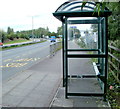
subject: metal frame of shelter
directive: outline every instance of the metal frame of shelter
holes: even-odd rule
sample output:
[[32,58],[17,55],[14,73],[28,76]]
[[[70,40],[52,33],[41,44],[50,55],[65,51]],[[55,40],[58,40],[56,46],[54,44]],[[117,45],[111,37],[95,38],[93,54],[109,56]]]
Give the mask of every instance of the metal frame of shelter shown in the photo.
[[[87,2],[85,6],[82,8],[81,9],[82,5],[83,2],[79,0],[73,0],[63,3],[53,14],[54,16],[62,22],[63,32],[63,85],[65,88],[65,97],[68,98],[68,96],[103,96],[104,98],[106,97],[107,81],[107,77],[108,63],[107,65],[108,57],[108,23],[107,25],[108,20],[108,16],[111,15],[111,10],[110,12],[106,6],[104,10],[102,10],[102,7],[100,7],[101,9],[98,16],[98,12],[94,10],[96,6],[96,3],[94,2]],[[94,63],[97,64],[93,67],[96,67],[96,75],[92,75],[82,76],[88,78],[97,77],[101,83],[102,85],[103,93],[76,93],[72,92],[72,93],[68,91],[68,80],[70,76],[69,74],[68,76],[68,59],[71,58],[96,58],[98,59],[98,63]],[[68,24],[98,24],[98,45],[97,49],[68,49]],[[97,54],[70,54],[67,52],[74,52],[76,51],[97,51]],[[79,20],[70,20],[67,18],[81,18],[85,17],[89,18],[90,17],[94,17],[97,19],[93,19],[85,20],[87,19]]]

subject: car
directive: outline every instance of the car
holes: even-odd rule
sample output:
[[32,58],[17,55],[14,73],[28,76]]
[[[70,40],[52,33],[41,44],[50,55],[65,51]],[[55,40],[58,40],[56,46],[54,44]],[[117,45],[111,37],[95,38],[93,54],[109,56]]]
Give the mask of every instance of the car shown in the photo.
[[0,42],[0,46],[3,46],[3,44],[4,43]]
[[50,39],[51,42],[56,42],[56,36],[51,36]]

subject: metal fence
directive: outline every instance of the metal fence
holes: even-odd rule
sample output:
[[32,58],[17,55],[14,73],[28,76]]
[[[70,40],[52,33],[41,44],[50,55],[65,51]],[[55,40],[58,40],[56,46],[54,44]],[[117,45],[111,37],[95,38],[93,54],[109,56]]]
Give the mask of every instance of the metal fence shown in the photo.
[[109,70],[112,74],[118,83],[120,83],[120,49],[111,45],[107,46],[109,47],[109,53],[108,51],[109,59],[108,58],[109,65]]
[[61,49],[62,45],[62,43],[60,42],[54,42],[50,44],[50,57],[54,56],[59,49]]

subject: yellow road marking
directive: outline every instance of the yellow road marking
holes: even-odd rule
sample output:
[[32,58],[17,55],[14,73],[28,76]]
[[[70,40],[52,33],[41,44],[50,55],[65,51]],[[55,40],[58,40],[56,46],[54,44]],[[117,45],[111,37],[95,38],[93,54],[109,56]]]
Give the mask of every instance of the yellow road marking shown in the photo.
[[[22,67],[26,65],[27,64],[29,63],[20,63],[18,62],[23,62],[36,61],[42,59],[40,58],[27,58],[23,59],[13,60],[13,63],[8,63],[5,65],[4,66],[0,66],[0,67],[4,68],[2,67]],[[13,59],[9,59],[9,61],[11,60]],[[8,60],[7,59],[7,61],[8,61]]]
[[36,61],[42,58],[24,58],[26,59],[22,59],[14,60],[14,62],[21,62],[28,61],[26,62],[31,61]]
[[[2,67],[21,67],[26,65],[27,64],[29,63],[20,63],[18,62],[23,62],[36,61],[42,59],[40,58],[27,58],[23,59],[13,60],[13,63],[8,63],[5,65],[4,66],[0,66],[0,67],[4,68]],[[7,61],[6,62],[11,60],[13,59],[8,59],[3,62]]]
[[26,65],[27,64],[29,63],[9,63],[4,66],[0,66],[1,67],[21,67]]

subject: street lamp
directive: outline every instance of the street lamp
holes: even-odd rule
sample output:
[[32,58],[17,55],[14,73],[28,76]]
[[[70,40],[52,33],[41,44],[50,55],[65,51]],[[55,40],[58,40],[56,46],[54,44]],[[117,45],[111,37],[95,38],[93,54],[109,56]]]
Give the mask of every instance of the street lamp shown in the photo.
[[39,17],[41,15],[36,15],[32,16],[32,37],[34,40],[34,31],[33,33],[34,25],[34,17]]
[[33,15],[32,17],[32,38],[35,38],[33,36],[34,36],[33,32],[34,24],[33,19]]

